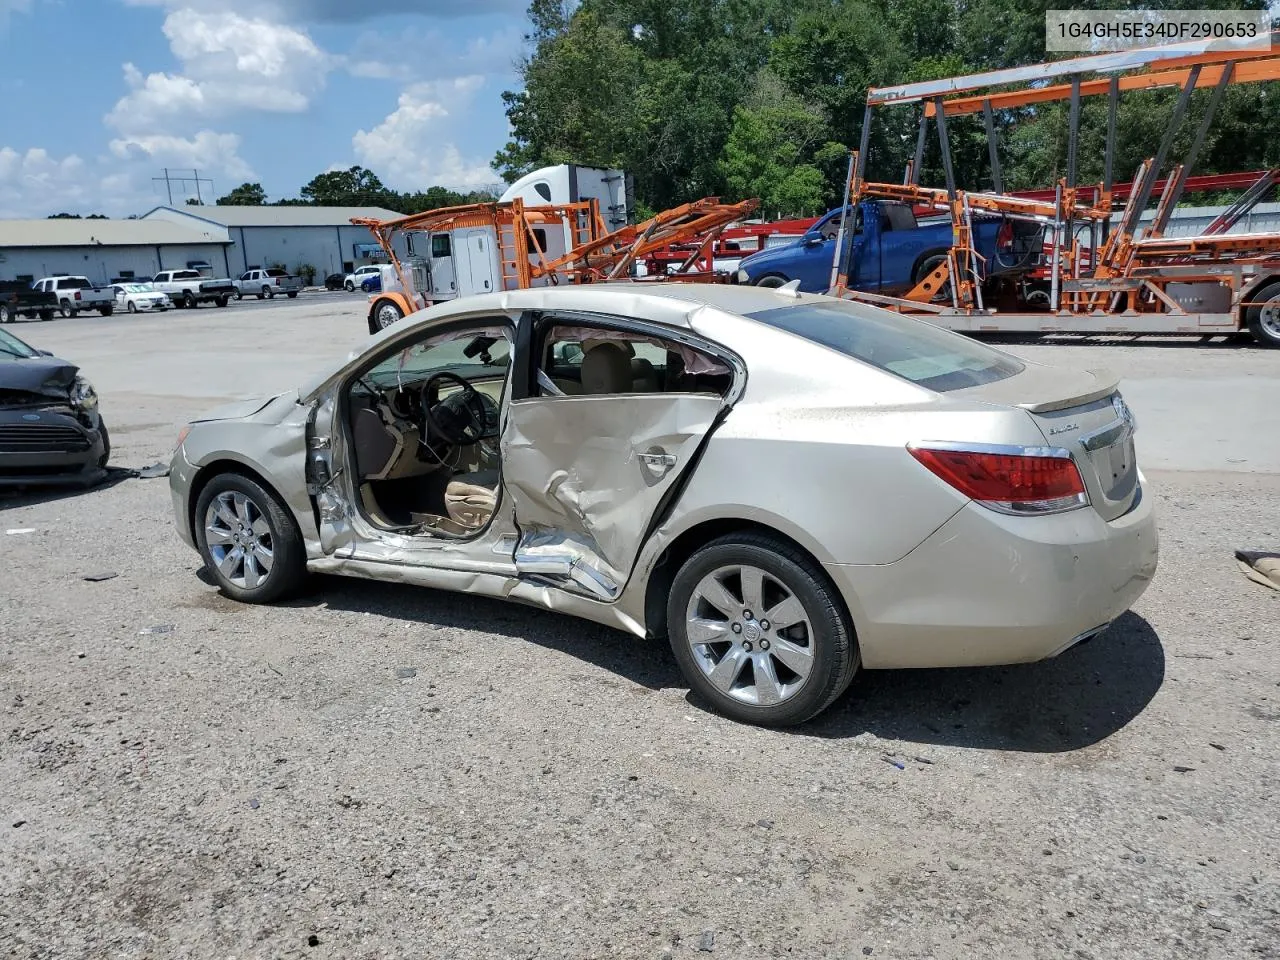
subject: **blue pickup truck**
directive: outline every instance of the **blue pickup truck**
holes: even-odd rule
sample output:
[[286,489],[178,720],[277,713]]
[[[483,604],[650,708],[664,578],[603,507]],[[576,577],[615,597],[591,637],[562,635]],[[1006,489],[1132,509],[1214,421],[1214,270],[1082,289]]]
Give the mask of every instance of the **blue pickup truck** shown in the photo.
[[[851,289],[893,295],[904,294],[945,259],[953,238],[950,219],[919,225],[911,207],[902,203],[867,200],[859,204],[846,224],[845,252],[848,257],[848,282]],[[798,278],[800,291],[822,293],[828,290],[836,238],[839,230],[841,212],[839,208],[824,215],[796,242],[766,249],[742,259],[735,275],[737,283],[776,287]],[[982,279],[1025,272],[1035,266],[1041,257],[1043,228],[1038,224],[991,215],[973,218],[974,245],[982,259],[979,264]],[[949,289],[940,290],[940,298],[949,300]]]

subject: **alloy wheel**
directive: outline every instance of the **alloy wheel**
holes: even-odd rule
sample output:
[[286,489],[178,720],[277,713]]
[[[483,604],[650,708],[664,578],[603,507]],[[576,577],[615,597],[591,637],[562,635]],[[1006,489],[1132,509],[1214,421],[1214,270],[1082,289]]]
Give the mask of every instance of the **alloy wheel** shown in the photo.
[[815,646],[813,625],[802,603],[787,585],[758,567],[746,565],[722,566],[702,578],[691,595],[686,614],[686,633],[697,667],[719,691],[741,702],[771,707],[791,699],[803,688],[813,669]]
[[236,489],[219,493],[207,506],[205,518],[205,533],[210,555],[222,576],[233,585],[247,589],[254,589],[270,574],[273,562],[273,537],[271,527],[262,509],[251,498]]

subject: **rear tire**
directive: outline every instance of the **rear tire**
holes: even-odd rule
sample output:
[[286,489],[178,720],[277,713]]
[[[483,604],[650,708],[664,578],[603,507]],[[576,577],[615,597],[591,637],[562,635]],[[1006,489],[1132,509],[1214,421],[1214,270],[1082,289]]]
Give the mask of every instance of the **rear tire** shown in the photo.
[[286,296],[290,299],[296,299],[299,293],[295,292],[288,292]]
[[7,304],[0,304],[0,324],[7,324],[13,322],[13,316]]
[[112,316],[114,312],[114,305],[109,305],[99,309],[101,316],[106,317]]
[[223,308],[227,307],[229,300],[229,295],[221,295],[216,300],[216,304],[219,308]]
[[348,280],[344,284],[344,289],[348,292],[354,292],[355,288],[354,282]]
[[197,306],[197,302],[193,294],[189,290],[184,294],[183,301],[183,306],[188,309],[195,309]]
[[61,318],[72,318],[78,316],[78,311],[72,308],[68,299],[60,300],[59,311]]
[[274,299],[275,294],[273,289],[271,287],[264,285],[262,289],[262,295],[269,299]]
[[[948,261],[948,256],[944,254],[934,254],[925,258],[918,266],[913,277],[913,286],[917,285],[940,266]],[[944,284],[931,298],[930,303],[951,305],[952,301],[953,280],[949,275]]]
[[696,551],[677,572],[671,587],[667,608],[667,626],[673,652],[690,686],[719,712],[739,722],[778,727],[802,723],[824,710],[849,686],[860,662],[856,638],[837,590],[816,562],[790,544],[767,535],[740,532],[716,539]]
[[[241,602],[259,604],[269,603],[295,592],[306,579],[306,558],[301,533],[292,515],[275,494],[247,476],[233,473],[225,473],[214,477],[203,489],[197,501],[194,516],[195,534],[201,556],[223,593]],[[237,536],[248,545],[252,561],[246,560],[246,551],[232,540]],[[270,565],[262,576],[263,566],[268,560]]]
[[238,288],[234,294],[234,298],[239,301],[243,299],[243,294]]
[[1246,322],[1250,333],[1260,345],[1270,347],[1280,347],[1280,282],[1267,285],[1248,299],[1259,301],[1258,305],[1246,308]]

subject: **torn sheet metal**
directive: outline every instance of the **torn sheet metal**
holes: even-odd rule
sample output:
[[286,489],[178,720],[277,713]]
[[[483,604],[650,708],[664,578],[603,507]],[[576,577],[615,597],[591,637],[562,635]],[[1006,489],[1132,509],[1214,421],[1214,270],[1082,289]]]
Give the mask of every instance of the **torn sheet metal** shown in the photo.
[[556,575],[569,588],[610,600],[627,580],[651,520],[671,486],[678,480],[722,407],[722,399],[711,396],[649,394],[645,395],[535,398],[510,404],[502,451],[505,487],[512,498],[522,535],[516,551],[517,568],[523,572],[525,563],[538,566],[537,573],[545,577],[554,556],[561,565]]

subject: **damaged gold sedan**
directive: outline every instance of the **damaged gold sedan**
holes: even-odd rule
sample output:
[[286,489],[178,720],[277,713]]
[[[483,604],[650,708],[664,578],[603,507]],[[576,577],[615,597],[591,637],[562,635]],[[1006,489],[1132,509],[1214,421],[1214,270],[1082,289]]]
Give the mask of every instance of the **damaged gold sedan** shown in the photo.
[[781,289],[623,283],[523,290],[462,299],[420,312],[380,333],[336,370],[301,389],[217,411],[185,428],[169,472],[178,531],[201,555],[226,595],[263,604],[298,589],[308,570],[395,581],[523,601],[647,636],[667,636],[689,684],[716,709],[743,722],[797,724],[822,711],[847,688],[857,669],[985,665],[1045,659],[1099,633],[1142,594],[1156,569],[1157,542],[1152,503],[1134,459],[1134,422],[1111,377],[1033,364],[925,323],[863,305]]

